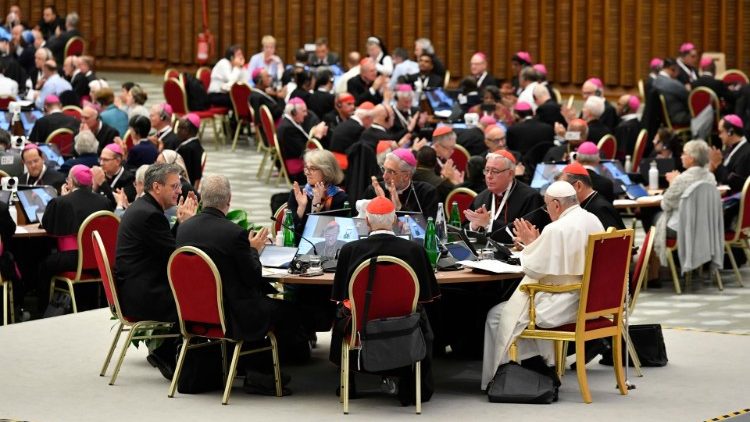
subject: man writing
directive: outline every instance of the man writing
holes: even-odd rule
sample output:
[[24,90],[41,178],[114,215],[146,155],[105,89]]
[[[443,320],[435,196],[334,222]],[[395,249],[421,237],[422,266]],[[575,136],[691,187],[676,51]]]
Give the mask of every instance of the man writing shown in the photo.
[[[575,189],[567,182],[559,181],[550,185],[544,197],[545,206],[552,222],[545,227],[541,234],[537,228],[526,219],[515,220],[515,241],[525,246],[521,256],[521,263],[525,276],[520,285],[538,282],[549,285],[564,285],[580,283],[584,270],[588,235],[604,230],[597,217],[579,207]],[[508,362],[510,345],[516,340],[519,361],[538,355],[542,356],[548,364],[555,363],[552,342],[517,338],[529,323],[529,295],[518,288],[507,302],[498,304],[489,311],[485,325],[484,352],[481,387],[484,391],[499,365]],[[550,328],[575,321],[577,313],[579,296],[577,292],[555,294],[539,293],[535,297],[536,325],[542,328]]]

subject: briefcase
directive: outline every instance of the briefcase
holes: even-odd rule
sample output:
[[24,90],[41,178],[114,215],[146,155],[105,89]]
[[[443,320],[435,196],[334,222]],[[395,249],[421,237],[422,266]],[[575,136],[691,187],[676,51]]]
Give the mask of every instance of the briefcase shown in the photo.
[[515,362],[511,361],[499,366],[494,377],[490,382],[487,388],[488,401],[496,403],[549,404],[553,402],[555,395],[555,390],[553,378],[522,366]]
[[[629,326],[630,337],[642,367],[660,367],[664,366],[668,363],[668,359],[661,326],[660,324],[646,324],[642,325],[633,325]],[[614,366],[613,358],[611,353],[605,353],[599,363],[603,365]],[[626,345],[623,338],[622,349],[623,363],[625,359]],[[634,366],[632,359],[629,359],[629,366]]]

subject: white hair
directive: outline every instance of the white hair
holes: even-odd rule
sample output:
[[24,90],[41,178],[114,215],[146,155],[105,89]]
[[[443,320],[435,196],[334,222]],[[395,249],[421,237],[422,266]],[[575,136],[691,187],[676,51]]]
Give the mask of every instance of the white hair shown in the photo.
[[354,113],[357,118],[361,119],[374,117],[374,109],[370,109],[370,110],[358,108],[359,109],[356,109]]
[[488,153],[486,156],[486,162],[488,162],[493,159],[501,160],[506,164],[506,168],[510,168],[510,169],[514,170],[516,165],[513,161],[503,155],[496,153]]
[[549,94],[549,91],[546,85],[538,84],[534,87],[533,91],[533,95],[534,99],[541,101],[545,101],[551,98]]
[[385,162],[390,160],[396,162],[402,171],[408,171],[412,176],[417,168],[410,165],[410,164],[403,160],[393,152],[389,152],[385,157]]
[[431,42],[428,38],[420,38],[415,41],[416,45],[417,43],[421,48],[423,52],[423,53],[430,54],[434,54],[434,48]]
[[384,229],[391,230],[396,217],[395,210],[387,214],[373,214],[367,211],[366,212],[366,217],[372,230]]
[[605,108],[605,99],[601,97],[595,96],[589,96],[584,104],[583,109],[589,111],[590,115],[596,119],[600,118],[604,112]]
[[80,131],[75,137],[74,149],[79,155],[86,154],[96,154],[98,147],[98,141],[94,135],[91,131]]

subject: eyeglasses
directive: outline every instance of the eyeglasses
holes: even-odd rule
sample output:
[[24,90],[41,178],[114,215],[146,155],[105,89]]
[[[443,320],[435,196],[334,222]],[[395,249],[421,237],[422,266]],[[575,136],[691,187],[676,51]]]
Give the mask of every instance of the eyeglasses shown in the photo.
[[103,157],[99,157],[99,161],[102,162],[107,162],[115,160],[117,158],[109,158]]
[[386,175],[386,174],[391,176],[395,175],[399,173],[405,173],[405,171],[400,170],[396,170],[390,169],[383,167],[381,167],[381,170],[384,175]]
[[503,137],[495,138],[486,138],[486,140],[492,143],[499,143],[506,140],[506,138],[504,135]]
[[177,183],[169,184],[170,185],[165,184],[161,184],[161,185],[171,189],[174,191],[180,191],[182,190],[182,186],[181,182],[175,182]]
[[303,169],[304,173],[310,173],[322,170],[318,167],[312,166],[305,166]]
[[510,168],[508,168],[501,170],[493,168],[487,168],[487,167],[483,170],[483,174],[486,176],[490,176],[491,175],[496,177],[500,175],[504,172],[510,170]]

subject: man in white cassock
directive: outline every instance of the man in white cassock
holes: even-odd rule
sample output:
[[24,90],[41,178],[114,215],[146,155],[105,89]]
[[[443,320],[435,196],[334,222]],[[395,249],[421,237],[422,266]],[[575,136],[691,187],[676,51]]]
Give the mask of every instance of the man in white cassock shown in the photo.
[[[526,246],[521,255],[521,263],[525,276],[520,285],[538,283],[549,285],[567,285],[581,282],[585,265],[586,249],[589,235],[604,230],[598,218],[579,206],[575,190],[568,182],[559,181],[550,185],[545,194],[544,201],[552,222],[544,228],[542,234],[526,220],[514,221],[516,242]],[[529,295],[518,288],[507,302],[498,304],[488,312],[485,326],[484,351],[481,387],[484,391],[500,365],[509,361],[509,350],[512,343],[516,341],[519,361],[538,355],[542,356],[549,366],[555,363],[552,341],[516,339],[529,323]],[[535,295],[536,327],[550,328],[574,322],[577,315],[579,296],[577,292],[555,294],[539,292]]]

